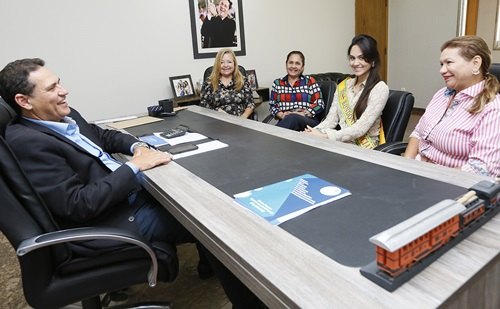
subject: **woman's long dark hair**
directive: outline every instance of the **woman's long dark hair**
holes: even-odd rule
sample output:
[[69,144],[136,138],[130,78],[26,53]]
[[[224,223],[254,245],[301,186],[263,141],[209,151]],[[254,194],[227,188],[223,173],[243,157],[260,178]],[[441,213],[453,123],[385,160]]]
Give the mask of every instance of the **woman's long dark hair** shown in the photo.
[[372,37],[365,34],[361,34],[354,37],[349,47],[347,53],[349,57],[351,48],[356,45],[362,50],[363,57],[366,62],[371,64],[371,68],[363,90],[354,109],[355,116],[358,120],[367,107],[368,99],[369,95],[374,86],[381,80],[379,73],[380,62],[380,58],[379,53],[377,47],[377,41]]

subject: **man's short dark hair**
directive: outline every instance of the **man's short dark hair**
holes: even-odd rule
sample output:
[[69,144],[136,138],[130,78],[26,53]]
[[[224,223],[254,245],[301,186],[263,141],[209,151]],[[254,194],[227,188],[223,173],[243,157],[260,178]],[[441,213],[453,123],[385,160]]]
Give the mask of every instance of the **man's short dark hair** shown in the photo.
[[20,113],[20,107],[15,101],[15,96],[18,94],[31,95],[35,86],[29,80],[30,73],[37,70],[45,64],[44,60],[37,58],[31,58],[27,59],[22,59],[14,61],[6,65],[0,72],[0,96],[18,113]]

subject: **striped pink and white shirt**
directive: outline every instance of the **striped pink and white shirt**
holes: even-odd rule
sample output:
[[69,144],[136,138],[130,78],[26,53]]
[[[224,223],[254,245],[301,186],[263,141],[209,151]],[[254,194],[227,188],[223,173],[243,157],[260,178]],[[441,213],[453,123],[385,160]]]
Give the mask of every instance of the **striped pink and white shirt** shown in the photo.
[[482,90],[484,86],[484,80],[456,94],[449,109],[447,107],[453,93],[445,88],[440,89],[431,100],[419,122],[410,136],[419,139],[419,155],[428,158],[433,163],[454,168],[460,166],[462,170],[482,175],[495,176],[500,176],[500,94],[496,95],[495,99],[487,104],[481,112],[474,114],[467,111],[473,103],[475,98]]

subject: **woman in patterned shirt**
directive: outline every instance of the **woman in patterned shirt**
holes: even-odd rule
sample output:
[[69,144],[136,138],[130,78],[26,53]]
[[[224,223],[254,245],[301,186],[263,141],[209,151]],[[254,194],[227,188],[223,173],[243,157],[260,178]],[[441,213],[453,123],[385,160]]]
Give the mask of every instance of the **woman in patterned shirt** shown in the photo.
[[255,106],[251,88],[248,82],[244,77],[238,68],[237,61],[234,52],[230,49],[223,49],[218,52],[215,60],[212,72],[208,78],[204,82],[202,86],[200,98],[200,105],[207,108],[246,118],[252,115]]
[[313,128],[309,126],[305,129],[306,133],[338,141],[353,143],[362,147],[372,149],[380,144],[381,115],[387,101],[389,93],[388,86],[380,79],[379,72],[380,60],[376,40],[370,36],[361,34],[353,38],[347,51],[350,65],[355,77],[346,79],[338,85],[334,97],[330,110],[326,118],[317,126]]
[[320,120],[316,117],[324,108],[324,104],[319,86],[313,77],[303,74],[305,62],[305,58],[302,52],[298,51],[293,51],[288,54],[286,62],[287,75],[283,78],[277,79],[273,82],[270,98],[270,113],[280,121],[276,124],[278,126],[298,131],[304,130],[307,125],[314,126],[318,124]]
[[500,96],[498,92],[500,88],[497,78],[488,72],[491,62],[490,51],[484,40],[476,36],[463,36],[449,40],[442,45],[440,61],[441,65],[440,73],[446,85],[436,93],[428,105],[425,112],[410,137],[405,157],[433,163],[454,168],[481,175],[492,176],[500,176]]

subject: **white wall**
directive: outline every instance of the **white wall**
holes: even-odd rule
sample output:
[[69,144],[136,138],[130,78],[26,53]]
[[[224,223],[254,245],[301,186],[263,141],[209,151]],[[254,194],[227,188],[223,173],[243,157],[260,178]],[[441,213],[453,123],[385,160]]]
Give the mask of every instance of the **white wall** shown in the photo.
[[[0,50],[0,67],[15,59],[27,57],[40,57],[46,60],[48,67],[61,77],[63,85],[70,91],[69,102],[91,120],[145,112],[146,106],[155,104],[160,99],[172,97],[169,81],[170,76],[191,74],[194,83],[200,79],[205,68],[213,63],[213,59],[193,59],[188,0],[45,0],[0,0],[0,27],[2,31],[2,46]],[[285,75],[284,58],[291,49],[300,49],[306,54],[306,73],[335,71],[350,72],[346,59],[345,51],[354,33],[354,1],[296,0],[254,1],[243,0],[245,37],[247,55],[237,58],[247,69],[256,69],[260,86],[269,86],[274,78]],[[406,89],[414,93],[417,107],[425,108],[433,93],[443,85],[439,72],[439,48],[444,41],[456,35],[458,0],[389,0],[388,84],[391,89]],[[497,0],[481,0],[477,33],[493,46]],[[500,62],[500,51],[493,51],[493,62]]]
[[[0,0],[0,28],[2,32],[2,46],[0,50],[0,68],[16,58],[39,57],[45,60],[48,68],[61,77],[62,84],[71,92],[67,100],[90,120],[101,119],[144,112],[147,106],[156,104],[159,99],[172,97],[169,81],[170,76],[191,74],[194,83],[201,78],[205,68],[213,64],[213,59],[194,60],[192,52],[191,31],[188,0],[18,0]],[[243,0],[245,37],[247,55],[239,57],[238,61],[248,69],[256,69],[259,86],[269,86],[273,79],[285,74],[284,62],[286,54],[293,49],[302,50],[306,56],[306,72],[348,71],[345,50],[354,34],[354,1],[332,0],[289,0],[257,1]]]
[[500,62],[500,50],[493,50],[494,43],[495,37],[495,26],[496,18],[498,7],[498,0],[480,0],[480,4],[478,12],[478,16],[477,29],[476,34],[484,39],[490,48],[492,52],[492,62],[496,63]]
[[445,85],[439,73],[440,46],[447,40],[456,36],[457,30],[458,0],[389,0],[389,32],[388,55],[388,84],[391,89],[405,89],[413,93],[415,97],[415,107],[425,108],[435,92]]

